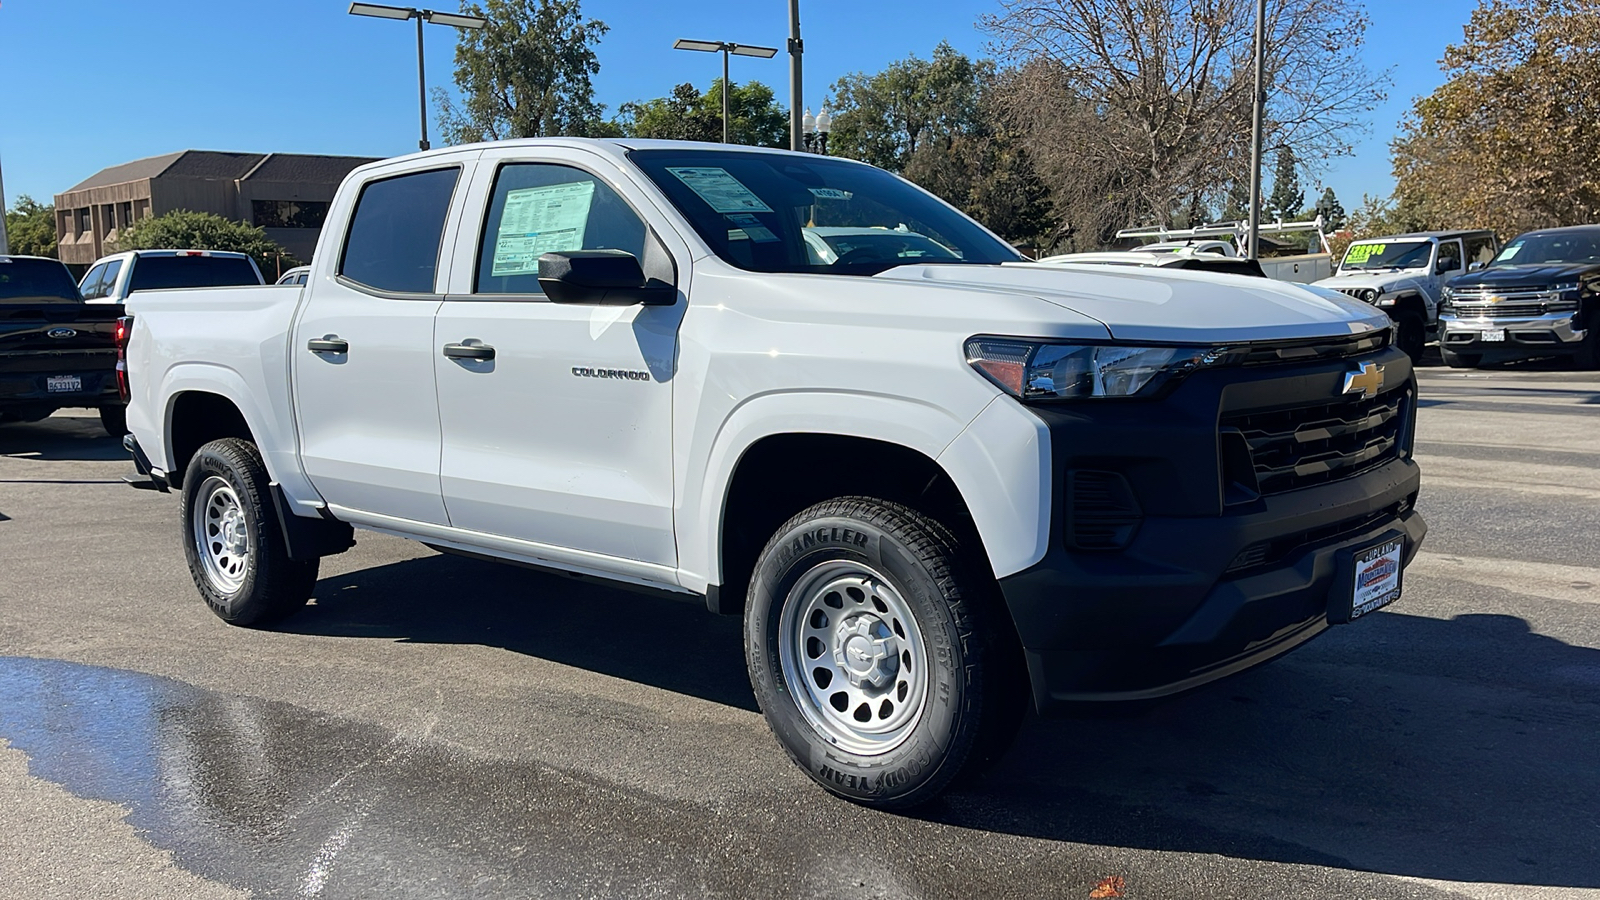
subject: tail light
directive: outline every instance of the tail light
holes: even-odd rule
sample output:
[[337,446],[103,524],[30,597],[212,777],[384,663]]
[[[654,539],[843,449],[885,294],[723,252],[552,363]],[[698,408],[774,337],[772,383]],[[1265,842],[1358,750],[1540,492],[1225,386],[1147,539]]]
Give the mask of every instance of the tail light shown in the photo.
[[114,340],[117,352],[117,360],[115,369],[118,388],[121,399],[124,404],[128,403],[131,398],[131,392],[129,380],[126,353],[134,322],[134,317],[126,316],[117,319],[114,334]]

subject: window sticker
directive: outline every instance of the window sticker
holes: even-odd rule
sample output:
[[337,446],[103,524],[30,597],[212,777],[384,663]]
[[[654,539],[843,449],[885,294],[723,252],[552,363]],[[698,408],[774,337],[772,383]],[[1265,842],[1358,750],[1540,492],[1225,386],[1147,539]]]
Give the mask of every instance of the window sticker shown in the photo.
[[1509,244],[1505,247],[1496,258],[1496,261],[1502,261],[1509,260],[1515,257],[1524,244],[1520,241]]
[[595,186],[592,180],[508,191],[497,235],[491,271],[492,278],[537,273],[539,255],[548,252],[564,252],[582,249]]
[[774,212],[762,200],[722,167],[667,167],[669,171],[704,200],[716,212],[723,213]]
[[1366,263],[1373,255],[1381,255],[1386,248],[1386,244],[1379,243],[1375,244],[1359,244],[1351,247],[1346,261],[1350,263]]
[[730,231],[730,239],[734,240],[743,239],[748,239],[758,243],[776,242],[778,239],[774,233],[762,225],[759,219],[754,215],[747,213],[726,214],[726,219],[738,226],[739,237],[733,237],[734,231]]
[[841,189],[831,188],[826,188],[812,187],[808,189],[814,197],[821,199],[847,201],[853,198],[853,193]]

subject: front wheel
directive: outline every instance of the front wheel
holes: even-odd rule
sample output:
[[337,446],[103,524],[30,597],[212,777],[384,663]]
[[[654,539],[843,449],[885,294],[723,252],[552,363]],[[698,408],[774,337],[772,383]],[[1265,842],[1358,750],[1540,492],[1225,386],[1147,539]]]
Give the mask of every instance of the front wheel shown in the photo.
[[986,566],[941,524],[905,506],[857,496],[830,501],[809,508],[781,527],[761,553],[751,585],[745,627],[747,659],[754,691],[768,723],[792,759],[827,790],[853,801],[881,808],[907,808],[933,799],[960,775],[975,772],[1006,749],[1019,724],[1028,699],[1013,629],[995,599],[995,586]]
[[1423,317],[1413,312],[1398,312],[1393,318],[1396,335],[1396,343],[1399,349],[1410,357],[1414,365],[1420,364],[1426,349],[1426,325]]
[[269,478],[256,446],[244,440],[229,438],[208,442],[197,451],[188,466],[183,483],[183,539],[189,570],[203,600],[223,621],[242,626],[262,626],[286,617],[305,605],[315,585],[320,560],[290,560],[269,496]]
[[1596,327],[1597,323],[1591,322],[1584,339],[1581,343],[1574,357],[1574,367],[1580,370],[1593,370],[1600,369],[1600,327]]

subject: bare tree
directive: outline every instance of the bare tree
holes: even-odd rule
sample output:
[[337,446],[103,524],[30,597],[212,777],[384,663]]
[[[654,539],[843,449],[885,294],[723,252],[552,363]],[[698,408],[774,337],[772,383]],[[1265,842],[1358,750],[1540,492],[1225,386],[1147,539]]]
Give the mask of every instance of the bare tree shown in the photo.
[[[1254,2],[1250,0],[1002,0],[1000,12],[982,19],[998,54],[1009,67],[1001,102],[1010,125],[1025,137],[1025,146],[1053,194],[1068,242],[1080,248],[1103,244],[1116,228],[1135,223],[1170,223],[1213,205],[1248,169],[1253,63]],[[1357,0],[1268,0],[1268,147],[1287,147],[1308,171],[1316,171],[1332,157],[1350,153],[1352,137],[1366,129],[1365,115],[1383,98],[1388,73],[1370,73],[1358,61],[1368,22]]]

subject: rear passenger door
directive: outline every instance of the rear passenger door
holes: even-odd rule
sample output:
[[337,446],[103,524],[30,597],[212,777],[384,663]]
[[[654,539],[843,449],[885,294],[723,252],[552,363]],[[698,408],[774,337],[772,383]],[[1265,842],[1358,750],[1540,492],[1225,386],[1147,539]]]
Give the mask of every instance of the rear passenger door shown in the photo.
[[[614,572],[664,579],[677,560],[673,529],[672,396],[678,330],[685,308],[689,252],[654,203],[608,159],[576,150],[510,148],[484,152],[468,206],[460,239],[449,293],[438,313],[434,348],[442,429],[441,482],[451,525],[542,546],[522,549],[575,565],[589,561]],[[617,248],[639,256],[646,275],[679,286],[673,305],[608,307],[552,303],[537,281],[537,256],[544,251]],[[451,357],[452,346],[492,347],[492,359]]]
[[434,380],[433,318],[440,304],[446,230],[458,206],[458,189],[470,178],[472,153],[441,157],[437,165],[424,171],[375,172],[360,188],[351,208],[330,216],[329,221],[348,223],[339,240],[321,242],[290,346],[303,469],[327,503],[353,520],[371,523],[374,516],[441,525],[447,523],[439,485],[440,430]]

